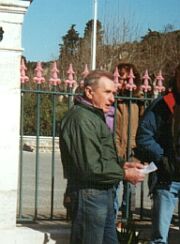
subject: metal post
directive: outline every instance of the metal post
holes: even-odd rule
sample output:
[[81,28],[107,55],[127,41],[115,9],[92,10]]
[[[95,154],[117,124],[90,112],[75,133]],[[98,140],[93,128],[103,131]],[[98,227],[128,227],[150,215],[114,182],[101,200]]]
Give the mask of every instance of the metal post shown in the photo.
[[92,48],[92,70],[96,69],[96,43],[97,27],[97,0],[94,0],[94,16],[93,29],[93,33]]

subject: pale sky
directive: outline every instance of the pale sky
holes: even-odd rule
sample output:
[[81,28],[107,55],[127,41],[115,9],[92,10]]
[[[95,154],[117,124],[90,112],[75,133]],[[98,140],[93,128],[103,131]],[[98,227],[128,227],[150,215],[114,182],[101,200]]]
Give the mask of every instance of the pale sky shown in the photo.
[[[30,61],[47,61],[57,59],[59,54],[59,45],[62,41],[62,36],[66,35],[68,30],[73,23],[77,26],[75,28],[82,37],[84,29],[87,22],[94,17],[93,8],[94,4],[94,0],[34,0],[30,6],[25,16],[24,20],[22,36],[22,45],[24,49],[23,55]],[[146,34],[149,28],[154,31],[162,31],[167,24],[173,25],[175,29],[180,29],[180,0],[97,0],[98,4],[98,18],[102,24],[113,19],[118,25],[118,20],[123,19],[130,23],[130,26],[138,26],[138,31],[140,37]]]

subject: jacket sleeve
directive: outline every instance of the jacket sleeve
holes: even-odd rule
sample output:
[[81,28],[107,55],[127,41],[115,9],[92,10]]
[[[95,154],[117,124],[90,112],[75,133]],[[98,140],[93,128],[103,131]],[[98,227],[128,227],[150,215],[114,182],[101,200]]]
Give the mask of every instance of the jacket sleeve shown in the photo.
[[155,116],[158,116],[154,111],[150,110],[145,113],[139,124],[138,131],[137,129],[136,142],[137,146],[136,151],[136,157],[138,157],[141,161],[148,162],[158,162],[162,159],[164,152],[163,148],[162,148],[158,142],[158,134],[157,117]]

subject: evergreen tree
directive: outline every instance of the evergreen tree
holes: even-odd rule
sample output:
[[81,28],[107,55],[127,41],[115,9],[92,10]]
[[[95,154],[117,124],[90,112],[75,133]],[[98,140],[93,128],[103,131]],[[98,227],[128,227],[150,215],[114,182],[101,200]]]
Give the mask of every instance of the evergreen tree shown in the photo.
[[[84,36],[81,40],[81,44],[80,55],[81,66],[85,64],[88,64],[88,67],[91,67],[92,48],[92,44],[93,28],[94,22],[95,21],[91,20],[87,22],[84,31]],[[97,66],[100,62],[101,59],[102,61],[101,49],[102,51],[103,41],[103,36],[102,25],[100,21],[98,19],[97,22],[97,32],[96,39],[97,61]]]
[[76,65],[79,60],[79,59],[80,39],[79,34],[75,29],[75,25],[73,24],[67,32],[67,34],[66,35],[62,37],[63,42],[64,43],[60,44],[60,54],[59,58],[60,62],[60,73],[62,70],[62,74],[67,70],[70,63],[72,63],[74,68]]
[[[64,74],[67,70],[70,63],[72,63],[77,75],[79,80],[85,64],[87,64],[90,69],[91,67],[91,58],[92,44],[93,24],[93,20],[89,20],[86,24],[84,31],[84,34],[83,38],[79,37],[79,33],[75,30],[75,25],[72,25],[65,36],[62,37],[63,42],[60,46],[60,53],[59,57],[60,61],[60,66],[61,74]],[[101,21],[97,20],[97,67],[100,68],[100,64],[102,63],[103,51],[103,33]]]

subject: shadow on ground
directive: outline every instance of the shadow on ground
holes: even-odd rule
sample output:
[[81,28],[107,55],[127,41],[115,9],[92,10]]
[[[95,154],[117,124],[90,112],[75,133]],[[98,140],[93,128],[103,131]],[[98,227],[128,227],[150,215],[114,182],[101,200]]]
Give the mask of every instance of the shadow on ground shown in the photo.
[[[20,225],[23,226],[27,228],[30,228],[36,231],[42,232],[44,235],[44,241],[42,244],[50,243],[50,240],[53,240],[55,244],[69,244],[70,230],[70,223],[68,220],[67,222],[65,218],[64,219],[58,220],[41,220],[36,222],[38,223],[24,223]],[[151,211],[146,209],[144,213],[143,211],[143,217],[141,220],[138,208],[134,216],[133,214],[133,218],[135,225],[136,229],[139,233],[139,238],[140,242],[138,242],[143,244],[147,243],[150,239],[151,231]],[[180,242],[180,232],[179,228],[178,215],[174,216],[173,215],[173,219],[169,235],[169,244],[179,244]]]

